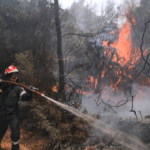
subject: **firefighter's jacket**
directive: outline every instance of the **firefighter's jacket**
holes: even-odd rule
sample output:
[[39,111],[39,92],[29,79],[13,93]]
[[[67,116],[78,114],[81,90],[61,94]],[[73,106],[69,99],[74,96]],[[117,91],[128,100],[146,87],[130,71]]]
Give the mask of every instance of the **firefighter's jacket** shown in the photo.
[[32,93],[28,91],[25,91],[24,88],[21,87],[17,85],[12,85],[6,88],[2,89],[3,91],[4,92],[0,93],[0,111],[1,115],[7,119],[11,119],[13,116],[18,115],[19,110],[19,106],[18,104],[19,100],[28,101],[30,101],[32,98]]

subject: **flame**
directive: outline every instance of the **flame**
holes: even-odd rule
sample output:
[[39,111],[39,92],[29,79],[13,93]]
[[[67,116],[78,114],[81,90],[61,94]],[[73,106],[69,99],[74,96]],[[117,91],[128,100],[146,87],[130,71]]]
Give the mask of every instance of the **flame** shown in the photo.
[[[77,88],[76,93],[80,93],[85,96],[87,97],[93,94],[95,90],[93,89],[97,89],[98,83],[98,76],[96,79],[94,76],[88,75],[88,77],[84,80],[88,83],[87,84],[84,89],[85,90],[78,89]],[[95,88],[92,88],[93,87]]]
[[55,85],[52,87],[52,91],[56,93],[58,92],[58,87],[59,86]]
[[89,80],[86,80],[86,82],[91,83],[95,88],[96,89],[98,83],[98,79],[93,77],[93,76],[88,75]]
[[101,78],[104,78],[105,74],[105,73],[104,69],[101,74]]
[[126,16],[128,20],[131,20],[131,24],[132,22],[135,26],[136,25],[136,21],[134,16],[133,13],[132,13],[129,11],[131,10],[127,11]]
[[[122,66],[126,65],[127,63],[127,62],[131,61],[131,57],[132,59],[132,63],[138,62],[136,61],[139,60],[140,57],[135,56],[138,54],[139,49],[133,49],[131,33],[132,29],[132,24],[136,24],[135,18],[134,18],[133,14],[129,13],[126,14],[126,15],[128,19],[126,21],[122,26],[122,27],[119,31],[118,40],[111,44],[109,44],[109,40],[103,41],[103,43],[102,43],[105,48],[104,54],[107,58],[111,58],[113,50],[111,47],[117,48],[116,49],[118,56],[117,58],[117,55],[114,55],[112,61],[117,63],[118,57],[120,58],[118,63]],[[110,86],[114,88],[114,89],[118,90],[118,86],[121,81],[123,80],[121,72],[116,70],[116,75],[118,78],[118,80]],[[122,74],[129,78],[132,78],[132,75],[125,72]],[[105,72],[108,70],[103,70],[101,75],[101,79],[104,78],[105,74]],[[132,67],[129,65],[128,71],[129,70],[131,69],[131,73],[132,71]],[[114,34],[116,32],[112,31],[111,30],[110,34]],[[133,51],[136,52],[136,54],[133,55]],[[112,66],[109,67],[112,68]]]
[[[119,84],[122,79],[122,77],[120,75],[119,78],[115,85],[112,85],[115,87]],[[117,89],[118,89],[118,88],[117,87]]]
[[[131,57],[134,64],[138,59],[139,61],[140,56],[136,56],[139,51],[140,50],[135,48],[133,49],[131,34],[132,29],[132,25],[135,25],[136,23],[134,16],[132,13],[127,13],[126,15],[127,19],[125,23],[123,24],[121,29],[119,30],[118,28],[119,32],[118,40],[113,43],[109,44],[109,40],[103,41],[103,45],[107,50],[107,47],[112,47],[116,48],[118,56],[120,57],[118,58],[122,58],[119,61],[120,65],[123,66],[128,63],[131,59]],[[105,51],[104,54],[104,55],[111,56],[111,53],[112,53],[110,49],[109,51]],[[114,55],[113,60],[111,61],[116,62],[117,60],[117,56]],[[113,34],[116,32],[112,31],[108,33]],[[133,54],[133,51],[137,52],[135,53],[137,54]],[[106,53],[110,53],[110,54],[108,54]]]
[[116,32],[112,31],[108,33],[113,34]]
[[[132,36],[131,38],[132,32],[132,25],[135,25],[136,23],[134,16],[130,13],[127,13],[126,15],[128,19],[127,19],[125,23],[123,24],[121,29],[117,29],[119,30],[118,40],[117,40],[113,43],[112,43],[108,40],[102,42],[104,49],[103,53],[105,57],[114,62],[118,63],[123,67],[123,71],[118,69],[118,68],[111,65],[109,67],[111,68],[104,68],[102,72],[101,71],[101,76],[98,77],[98,74],[95,78],[95,76],[88,75],[88,76],[85,80],[87,83],[88,84],[82,92],[82,90],[78,90],[75,92],[80,93],[81,93],[86,96],[88,96],[94,93],[94,89],[97,89],[98,87],[98,82],[99,78],[102,79],[107,76],[111,78],[106,72],[113,69],[115,78],[115,80],[111,79],[109,80],[111,84],[110,87],[111,87],[115,90],[113,91],[119,90],[119,85],[120,87],[122,83],[127,81],[128,79],[132,79],[133,75],[134,65],[136,62],[140,60],[141,57],[140,50],[141,49],[133,47],[136,46],[132,44]],[[105,98],[108,99],[110,98],[109,95],[106,94]],[[147,54],[149,50],[143,52],[145,56]],[[117,55],[115,52],[113,56],[114,48],[116,49],[117,53]],[[99,66],[98,67],[99,69],[102,65],[102,61],[101,61]],[[111,31],[110,34],[115,34],[115,31]],[[127,63],[131,63],[127,65],[126,66]],[[147,81],[150,82],[150,79]]]
[[95,79],[95,90],[97,87],[98,83],[98,79]]
[[113,62],[117,62],[117,56],[115,54],[112,60]]
[[126,62],[130,60],[131,49],[132,45],[131,34],[131,24],[130,26],[129,22],[126,22],[123,26],[123,28],[121,30],[119,35],[118,42],[113,43],[112,45],[111,43],[111,46],[116,48],[117,50],[118,55],[121,57],[125,58],[125,62]]
[[103,46],[108,47],[108,42],[110,41],[103,41]]
[[90,76],[90,83],[93,83],[94,81],[94,80],[93,76]]
[[132,46],[132,40],[131,35],[132,25],[130,21],[129,20],[130,18],[132,22],[135,26],[136,22],[135,19],[133,15],[134,14],[128,13],[126,15],[128,19],[126,21],[123,25],[121,30],[120,31],[118,39],[118,41],[116,41],[110,45],[113,47],[115,47],[120,58],[124,58],[120,63],[122,66],[126,64],[131,58]]

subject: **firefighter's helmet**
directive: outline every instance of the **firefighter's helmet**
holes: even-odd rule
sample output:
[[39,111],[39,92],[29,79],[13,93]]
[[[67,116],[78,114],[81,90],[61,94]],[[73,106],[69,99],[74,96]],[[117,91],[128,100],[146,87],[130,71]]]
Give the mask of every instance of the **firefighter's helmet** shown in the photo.
[[13,65],[9,66],[9,67],[5,69],[5,76],[11,73],[18,72],[19,72],[17,68],[14,66]]

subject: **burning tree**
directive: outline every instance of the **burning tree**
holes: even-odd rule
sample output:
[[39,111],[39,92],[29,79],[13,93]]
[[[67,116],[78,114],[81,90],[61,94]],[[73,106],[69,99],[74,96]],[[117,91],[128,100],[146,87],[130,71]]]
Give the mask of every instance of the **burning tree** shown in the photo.
[[[126,12],[125,11],[126,20],[121,27],[116,23],[117,15],[112,8],[107,7],[105,13],[103,12],[101,16],[95,15],[93,11],[88,7],[83,6],[81,2],[73,4],[70,10],[72,13],[70,19],[76,12],[76,16],[69,22],[70,32],[73,28],[72,32],[66,33],[66,30],[64,30],[63,39],[64,41],[69,43],[64,48],[67,55],[66,60],[65,58],[67,76],[66,77],[79,85],[80,85],[81,89],[76,91],[83,94],[90,95],[93,93],[102,93],[105,86],[109,86],[113,88],[117,91],[122,89],[125,93],[130,93],[130,85],[139,72],[141,72],[142,64],[140,49],[135,43],[133,38],[136,34],[135,35],[136,20],[134,16],[136,8],[135,6],[133,10],[128,8]],[[86,18],[86,14],[92,17],[89,24]],[[142,79],[143,75],[140,78],[141,80],[136,81],[141,84],[147,78]],[[76,7],[81,9],[82,13],[78,11],[74,12]],[[121,100],[117,107],[122,106]],[[146,56],[146,52],[146,51],[142,53]],[[96,28],[91,25],[95,24]],[[65,26],[68,26],[67,22]],[[125,104],[129,100],[126,100]]]
[[[18,7],[13,7],[13,2],[6,4],[5,1],[1,0],[0,10],[1,28],[1,42],[0,40],[1,48],[0,54],[6,56],[13,54],[10,60],[3,59],[5,62],[0,63],[4,65],[14,61],[14,56],[16,56],[16,62],[23,77],[22,80],[29,84],[41,88],[39,89],[54,99],[57,99],[58,85],[62,84],[60,92],[65,91],[66,100],[65,103],[79,109],[82,107],[82,95],[90,95],[95,94],[99,95],[95,101],[98,107],[102,102],[104,105],[104,111],[110,110],[114,112],[113,108],[122,106],[129,101],[133,100],[134,96],[130,91],[130,86],[125,84],[132,82],[144,65],[145,66],[143,71],[148,77],[149,69],[149,62],[148,57],[144,57],[149,53],[149,33],[148,22],[145,26],[141,24],[142,20],[139,16],[139,12],[143,11],[150,5],[146,0],[141,1],[141,6],[131,11],[127,11],[126,14],[127,20],[123,23],[121,28],[118,27],[117,20],[118,15],[111,2],[109,2],[105,10],[102,11],[101,15],[95,14],[94,6],[88,5],[84,5],[84,1],[82,0],[73,3],[70,9],[66,10],[59,8],[56,0],[55,5],[50,1],[35,0],[27,2],[20,1],[21,5],[17,3],[14,4]],[[26,120],[29,125],[27,128],[32,129],[35,127],[46,134],[52,144],[51,148],[58,147],[62,144],[67,147],[76,145],[79,141],[83,142],[87,139],[89,127],[84,121],[77,118],[47,102],[42,100],[36,96],[29,112],[29,120]],[[130,99],[122,101],[120,100],[116,105],[112,103],[110,97],[105,101],[102,97],[102,94],[106,86],[114,89],[118,91],[122,89],[130,92]],[[144,22],[148,21],[149,15],[144,12]],[[138,35],[140,38],[140,45],[137,41],[137,35],[135,31],[139,31]],[[58,66],[57,59],[60,65],[60,72],[57,71]],[[58,18],[58,10],[60,13],[60,25]],[[144,79],[136,81],[142,84]],[[56,45],[56,37],[58,37],[58,45]],[[63,73],[63,63],[65,64]],[[56,48],[60,49],[56,52]],[[133,112],[133,104],[131,109]],[[56,29],[55,27],[55,20],[56,21]],[[144,27],[145,32],[142,31]],[[81,146],[81,142],[78,147]]]
[[[130,65],[130,68],[128,65],[131,60],[134,60],[130,56],[128,57],[127,53],[123,54],[121,52],[126,50],[130,51],[131,47],[131,41],[127,38],[120,39],[124,33],[128,37],[131,32],[131,26],[127,21],[123,26],[122,30],[119,30],[116,23],[117,15],[112,8],[110,9],[110,4],[106,8],[105,15],[97,16],[92,10],[88,8],[83,6],[83,4],[79,6],[80,2],[74,4],[71,9],[72,12],[76,6],[81,8],[79,9],[83,9],[83,13],[76,17],[76,29],[78,26],[78,30],[76,30],[74,25],[74,31],[83,31],[80,33],[65,33],[63,37],[66,41],[70,39],[77,39],[75,45],[76,47],[71,50],[66,54],[70,56],[66,59],[67,63],[67,74],[72,76],[68,77],[75,81],[78,80],[80,84],[84,91],[88,91],[97,93],[102,91],[103,87],[108,86],[114,87],[117,89],[122,86],[125,82],[129,81],[135,69]],[[92,13],[92,20],[89,24],[86,20],[79,18],[83,15],[85,17],[88,13]],[[91,27],[91,22],[97,25]],[[86,29],[92,32],[84,32]],[[114,41],[118,38],[118,42]],[[130,72],[126,71],[130,69]],[[110,10],[109,13],[107,10]]]

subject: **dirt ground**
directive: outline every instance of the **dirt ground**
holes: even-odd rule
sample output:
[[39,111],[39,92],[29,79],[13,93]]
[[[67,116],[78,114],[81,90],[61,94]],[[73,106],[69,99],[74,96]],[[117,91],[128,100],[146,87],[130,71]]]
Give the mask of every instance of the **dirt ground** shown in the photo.
[[[34,134],[28,131],[24,131],[23,129],[20,129],[21,134],[20,143],[20,150],[42,150],[46,149],[43,147],[45,147],[46,139],[44,138],[40,139],[42,138],[35,133],[36,134],[32,135]],[[11,141],[10,136],[11,132],[9,127],[3,139],[1,144],[2,150],[11,150]]]
[[[141,141],[145,143],[145,145],[149,147],[150,150],[150,118],[145,118],[147,119],[143,119],[143,121],[139,121],[125,120],[120,121],[118,125],[117,125],[119,128],[119,125],[124,132],[130,135],[138,137]],[[41,134],[36,131],[33,132],[26,130],[21,126],[20,133],[20,150],[51,150],[45,148],[48,147],[48,144],[51,144],[48,138],[49,137],[45,137],[41,136]],[[107,141],[105,141],[105,139],[101,140],[96,142],[98,143],[90,144],[90,142],[85,150],[125,150],[129,148],[126,148],[121,145],[116,146],[116,144],[114,143],[108,145]],[[10,136],[11,132],[9,127],[2,141],[2,150],[11,150],[11,141]],[[95,135],[94,135],[89,138],[89,141],[92,142],[92,140]],[[70,150],[69,148],[66,150]],[[97,148],[94,148],[95,147]]]

